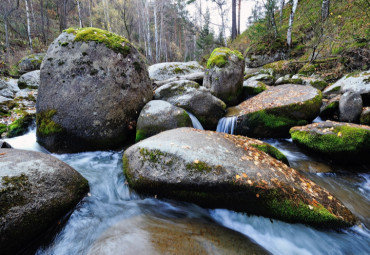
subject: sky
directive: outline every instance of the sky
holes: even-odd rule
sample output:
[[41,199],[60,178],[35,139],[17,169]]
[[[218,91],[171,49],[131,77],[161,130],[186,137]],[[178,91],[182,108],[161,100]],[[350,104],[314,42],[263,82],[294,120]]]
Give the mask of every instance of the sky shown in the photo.
[[[211,16],[211,26],[217,35],[219,33],[219,29],[222,22],[217,5],[209,0],[202,0],[202,5],[203,13],[205,13],[207,7],[209,8]],[[242,33],[245,30],[247,26],[248,17],[251,15],[252,9],[256,2],[255,0],[241,0],[241,22],[240,24]],[[232,20],[231,17],[232,13],[231,6],[231,0],[227,0],[228,2],[227,7],[229,10],[227,13],[227,17],[224,22],[227,24],[227,28],[226,33],[228,37],[231,33],[231,24]],[[188,6],[188,10],[190,14],[194,17],[200,16],[196,6],[198,6],[200,0],[196,0],[196,4],[192,4]]]

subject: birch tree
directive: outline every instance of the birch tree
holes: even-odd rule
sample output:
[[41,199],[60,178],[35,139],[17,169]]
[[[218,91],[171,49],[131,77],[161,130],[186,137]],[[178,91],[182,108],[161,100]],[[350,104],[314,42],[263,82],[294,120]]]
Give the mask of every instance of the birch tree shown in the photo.
[[155,0],[153,5],[154,9],[153,14],[154,12],[154,18],[155,36],[155,50],[156,48],[155,57],[155,62],[158,63],[159,61],[159,42],[158,33],[157,16],[157,1]]
[[323,0],[322,3],[322,14],[321,14],[323,22],[325,19],[326,21],[326,17],[327,18],[329,14],[330,4],[330,0]]
[[231,35],[233,41],[235,39],[237,35],[236,26],[236,0],[232,0],[232,33]]
[[285,0],[281,0],[280,3],[280,27],[282,25],[283,19],[283,11],[285,4]]
[[291,46],[292,40],[292,31],[294,19],[294,17],[298,3],[299,0],[291,0],[291,1],[293,4],[290,15],[289,20],[289,22],[287,34],[287,43],[290,49]]
[[79,21],[79,25],[81,29],[83,25],[82,24],[81,14],[80,1],[78,0],[76,0],[77,4],[78,13]]
[[26,13],[27,21],[27,30],[28,40],[31,53],[33,51],[32,46],[31,30],[30,23],[30,14],[29,3],[28,1],[30,0],[25,0]]

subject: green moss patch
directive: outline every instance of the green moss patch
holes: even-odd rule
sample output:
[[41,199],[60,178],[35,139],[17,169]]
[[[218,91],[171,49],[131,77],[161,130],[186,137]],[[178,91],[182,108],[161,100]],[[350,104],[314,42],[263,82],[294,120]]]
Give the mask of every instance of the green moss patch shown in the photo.
[[7,128],[7,125],[5,124],[0,123],[0,137],[2,133],[6,132]]
[[197,160],[196,159],[193,163],[185,165],[188,170],[194,170],[200,172],[211,172],[212,168],[211,166],[210,166],[205,162]]
[[230,55],[235,55],[237,56],[239,60],[244,60],[243,56],[240,52],[236,50],[232,51],[231,49],[224,47],[220,47],[222,48],[218,48],[214,49],[207,62],[207,68],[209,69],[215,66],[219,67],[220,68],[224,67],[228,62],[228,59]]
[[276,148],[268,144],[252,144],[252,146],[268,154],[274,158],[280,161],[281,161],[289,166],[289,162],[285,155],[282,153]]
[[41,112],[36,115],[37,130],[38,134],[46,136],[49,135],[62,132],[63,128],[58,124],[53,121],[52,118],[57,112],[56,110],[50,110],[42,112]]
[[138,142],[148,137],[147,136],[147,135],[145,131],[140,129],[139,128],[136,132],[136,136],[135,141]]
[[310,84],[311,86],[316,88],[320,90],[321,90],[325,89],[328,85],[328,83],[324,81],[316,80],[318,81],[311,81]]
[[143,148],[141,148],[140,151],[141,157],[142,155],[144,159],[149,161],[153,163],[158,163],[160,160],[163,155],[164,157],[164,153],[163,153],[159,150],[150,150]]
[[103,43],[109,48],[118,53],[125,55],[129,54],[131,49],[131,45],[127,39],[123,37],[105,30],[100,29],[91,27],[83,28],[78,29],[70,28],[63,31],[75,35],[75,42],[81,41],[85,42],[94,41],[99,43]]
[[28,130],[29,127],[32,123],[34,119],[34,115],[33,115],[26,113],[24,116],[18,119],[9,125],[7,129],[8,131],[7,135],[5,135],[9,138],[19,136],[25,134]]

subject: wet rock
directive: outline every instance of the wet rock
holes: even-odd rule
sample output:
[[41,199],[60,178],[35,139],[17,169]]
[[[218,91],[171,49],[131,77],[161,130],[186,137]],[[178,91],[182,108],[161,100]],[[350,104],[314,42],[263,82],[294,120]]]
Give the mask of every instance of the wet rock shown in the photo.
[[0,140],[0,148],[5,148],[9,149],[13,147],[12,146],[6,142],[2,140]]
[[158,100],[153,100],[144,106],[137,121],[136,142],[159,133],[166,130],[174,129],[180,127],[192,127],[192,122],[189,116],[186,111],[181,108],[174,106],[166,101]]
[[360,116],[362,111],[363,105],[362,98],[360,94],[359,93],[355,93],[351,91],[348,91],[341,96],[339,102],[339,120],[342,122],[358,122]]
[[1,252],[5,254],[14,254],[57,222],[62,217],[68,213],[78,203],[88,190],[88,183],[81,175],[69,166],[61,161],[49,155],[37,152],[27,151],[12,149],[0,149],[0,242]]
[[168,102],[175,106],[180,107],[190,112],[195,115],[205,129],[215,129],[217,125],[219,119],[223,117],[225,113],[226,106],[224,102],[212,95],[210,91],[204,87],[192,81],[183,80],[169,83],[157,89],[155,92],[154,98],[158,100],[163,100]]
[[285,164],[273,158],[255,146],[263,142],[254,139],[209,131],[203,131],[187,128],[181,128],[163,132],[142,141],[132,146],[125,151],[123,158],[125,174],[130,186],[139,192],[188,201],[210,208],[225,208],[283,220],[289,222],[299,222],[320,227],[336,228],[355,224],[355,218],[345,206],[328,192]]
[[273,87],[247,100],[235,107],[228,109],[228,116],[238,116],[235,133],[245,135],[251,137],[287,137],[289,134],[289,129],[294,126],[305,124],[312,121],[318,115],[322,100],[321,92],[311,86],[291,85],[290,84]]
[[339,102],[341,97],[342,96],[338,95],[333,98],[329,100],[323,100],[323,103],[320,109],[320,113],[319,115],[322,119],[326,120],[327,119],[339,121]]
[[361,114],[360,119],[360,124],[365,125],[366,125],[370,126],[370,107],[364,107]]
[[196,61],[193,61],[189,62],[168,62],[155,64],[148,67],[149,75],[150,78],[155,81],[161,81],[166,80],[180,76],[191,74],[195,73],[204,72],[204,68],[197,62]]
[[19,78],[18,83],[18,87],[21,89],[29,88],[30,89],[38,89],[38,88],[40,84],[40,70],[36,70],[24,74]]
[[136,126],[136,121],[143,106],[152,99],[153,94],[151,84],[145,64],[139,52],[124,38],[109,32],[95,28],[84,28],[79,30],[69,29],[64,32],[51,44],[41,67],[40,82],[37,104],[37,141],[51,152],[72,152],[110,149],[119,147],[134,137]]
[[196,219],[165,219],[142,215],[121,221],[104,232],[89,250],[88,255],[100,254],[113,255],[122,253],[123,250],[127,255],[153,254],[151,255],[172,254],[182,255],[195,254],[199,255],[214,254],[257,254],[270,254],[269,252],[252,241],[247,237],[237,232],[218,225],[212,222]]
[[203,86],[210,89],[211,93],[218,98],[219,98],[227,104],[233,105],[237,104],[240,100],[241,95],[243,87],[244,60],[242,54],[238,51],[233,51],[227,48],[216,48],[212,53],[207,63],[207,68],[204,79]]
[[326,155],[327,156],[336,160],[347,162],[353,162],[366,161],[370,152],[370,128],[369,126],[344,123],[329,121],[316,123],[310,125],[292,128],[290,131],[291,136],[294,142],[311,151]]
[[20,60],[18,64],[19,72],[20,73],[22,74],[36,70],[39,70],[44,57],[45,57],[45,53],[39,53],[37,54],[32,54],[25,57]]

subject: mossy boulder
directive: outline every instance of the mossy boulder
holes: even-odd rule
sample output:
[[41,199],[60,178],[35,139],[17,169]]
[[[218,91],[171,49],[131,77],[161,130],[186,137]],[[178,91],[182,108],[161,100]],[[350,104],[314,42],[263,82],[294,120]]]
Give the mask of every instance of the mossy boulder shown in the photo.
[[274,85],[292,84],[296,84],[301,85],[303,84],[303,79],[299,78],[292,78],[292,76],[290,75],[285,75],[277,79],[274,83]]
[[243,97],[245,98],[256,95],[268,89],[269,87],[264,83],[260,81],[252,80],[249,79],[243,82]]
[[80,29],[68,29],[59,36],[50,46],[41,68],[37,105],[37,141],[51,152],[74,152],[92,150],[114,149],[121,146],[126,142],[135,138],[136,121],[143,106],[152,99],[153,94],[150,81],[143,57],[129,41],[123,37],[110,32],[95,28],[84,28]]
[[[243,234],[237,232],[217,224],[210,220],[204,219],[197,219],[186,217],[177,218],[166,215],[166,218],[143,215],[139,215],[121,221],[104,231],[92,245],[87,254],[89,255],[106,254],[119,254],[123,251],[129,251],[130,254],[149,254],[153,255],[170,254],[184,255],[193,254],[201,255],[214,254],[226,254],[233,255],[248,254],[261,255],[270,253]],[[134,236],[136,237],[134,242],[127,241]]]
[[199,63],[195,61],[190,61],[192,62],[168,62],[155,64],[148,67],[149,75],[152,80],[157,81],[161,81],[171,79],[180,76],[182,76],[195,73],[204,72],[204,67],[202,67]]
[[319,115],[322,119],[326,120],[327,119],[338,121],[339,119],[339,102],[341,97],[342,96],[338,95],[332,98],[333,99],[327,100],[328,99],[323,100],[323,103],[320,109],[320,113]]
[[45,53],[36,53],[38,54],[33,54],[26,56],[19,61],[18,66],[18,70],[20,74],[22,74],[36,70],[39,70],[42,62],[45,56]]
[[75,207],[78,202],[82,199],[89,189],[88,182],[79,173],[69,166],[61,161],[49,155],[37,152],[12,149],[0,149],[0,245],[2,254],[15,254],[29,243],[53,226],[57,225],[59,220]]
[[192,202],[208,208],[224,208],[278,219],[289,222],[298,222],[324,228],[335,228],[353,225],[356,221],[355,217],[340,201],[333,197],[330,193],[285,164],[270,156],[258,148],[260,143],[254,139],[209,131],[202,131],[189,128],[181,128],[163,132],[142,141],[128,148],[123,154],[124,172],[130,186],[140,193],[149,194]]
[[263,66],[262,72],[270,73],[270,74],[275,76],[276,77],[280,76],[280,77],[288,74],[292,74],[297,72],[302,66],[303,65],[299,62],[297,62],[290,60],[282,60],[267,64]]
[[370,152],[370,128],[369,126],[344,123],[330,121],[315,123],[306,126],[294,127],[289,131],[294,142],[311,151],[316,152],[334,159],[346,162],[368,161],[368,156]]
[[360,119],[360,124],[365,125],[366,125],[370,126],[370,107],[364,107],[361,114]]
[[260,73],[246,80],[249,81],[260,81],[266,84],[267,85],[273,85],[275,82],[275,77],[273,75],[266,73]]
[[24,115],[18,119],[12,122],[7,128],[6,138],[7,137],[9,138],[13,137],[20,136],[26,133],[35,121],[35,114],[32,114],[24,113]]
[[203,82],[203,86],[210,89],[211,93],[215,96],[219,98],[227,104],[235,105],[239,102],[242,92],[244,76],[244,60],[242,55],[238,50],[233,51],[227,48],[216,48],[212,53],[209,58],[207,63],[207,67],[205,75]]
[[270,63],[284,59],[286,55],[284,52],[277,52],[274,54],[261,54],[263,55],[255,54],[250,54],[245,58],[245,62],[247,67],[252,68],[261,67],[269,63]]
[[34,71],[28,72],[24,74],[19,78],[18,83],[18,87],[21,89],[29,88],[30,89],[38,89],[40,82],[40,70],[36,70]]
[[225,113],[226,104],[218,98],[212,95],[210,91],[204,87],[192,81],[183,80],[181,81],[175,81],[162,86],[155,91],[154,98],[158,100],[163,100],[168,102],[175,106],[180,107],[195,115],[205,129],[215,129],[217,125],[219,119],[223,117]]
[[146,104],[141,111],[137,122],[136,135],[136,142],[159,133],[166,130],[174,129],[180,127],[192,127],[192,122],[188,114],[184,109],[174,106],[166,101],[158,100],[153,100]]
[[310,86],[293,85],[290,84],[273,87],[243,102],[237,106],[228,109],[228,116],[237,116],[237,124],[235,130],[235,134],[239,134],[246,135],[250,137],[285,137],[289,136],[289,129],[294,126],[302,124],[306,124],[316,118],[319,112],[322,100],[322,96],[320,91]]

